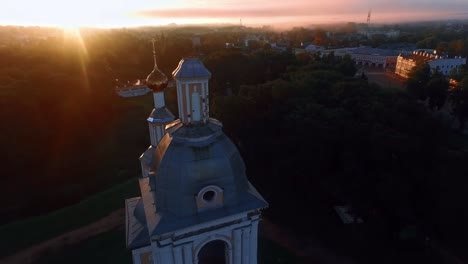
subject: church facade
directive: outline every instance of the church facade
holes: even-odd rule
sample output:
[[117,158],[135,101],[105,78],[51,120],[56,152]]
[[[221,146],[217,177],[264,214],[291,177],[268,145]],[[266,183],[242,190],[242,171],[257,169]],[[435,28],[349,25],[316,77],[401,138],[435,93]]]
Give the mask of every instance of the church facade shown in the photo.
[[174,264],[204,264],[215,263],[238,264],[257,264],[257,247],[258,227],[261,211],[269,205],[249,181],[246,176],[244,163],[236,147],[222,131],[222,123],[209,116],[208,82],[211,75],[200,60],[193,58],[183,58],[172,74],[176,84],[179,118],[175,119],[174,115],[164,106],[164,90],[169,80],[157,67],[154,53],[155,67],[147,79],[148,86],[152,89],[155,103],[153,111],[147,119],[151,141],[151,145],[140,157],[142,172],[139,181],[141,196],[126,200],[126,238],[127,248],[132,249],[133,263]]

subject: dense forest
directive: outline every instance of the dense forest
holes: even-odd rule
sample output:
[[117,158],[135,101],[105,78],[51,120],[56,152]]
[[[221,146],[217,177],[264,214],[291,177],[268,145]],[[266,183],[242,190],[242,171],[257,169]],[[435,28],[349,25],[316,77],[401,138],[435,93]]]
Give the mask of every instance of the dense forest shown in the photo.
[[[415,230],[413,238],[432,237],[454,244],[467,238],[468,211],[463,202],[468,185],[466,164],[468,140],[431,114],[440,106],[440,87],[445,86],[442,97],[449,98],[448,87],[437,73],[428,73],[424,87],[416,85],[424,69],[417,69],[408,83],[408,91],[383,89],[354,74],[358,71],[350,57],[320,56],[295,56],[289,52],[274,51],[266,44],[243,49],[225,49],[225,42],[237,42],[246,33],[229,31],[209,31],[203,35],[200,51],[192,48],[192,30],[148,31],[121,30],[82,30],[80,39],[76,34],[57,32],[48,37],[0,45],[0,116],[3,125],[0,131],[0,157],[2,161],[2,199],[9,202],[2,206],[2,222],[43,213],[78,201],[87,195],[139,174],[138,157],[149,143],[145,119],[151,108],[151,98],[143,105],[140,100],[118,98],[114,91],[114,80],[131,80],[145,78],[152,68],[151,39],[155,37],[159,66],[168,77],[182,57],[198,53],[211,73],[210,88],[212,116],[223,122],[225,131],[239,148],[247,165],[249,178],[271,204],[265,215],[303,235],[314,234],[323,237],[334,231],[327,228],[327,212],[336,204],[349,204],[369,225],[369,236],[378,236],[382,240],[397,239],[404,230]],[[468,113],[467,101],[468,81],[463,74],[460,88],[453,96],[456,110],[462,121]],[[169,107],[175,100],[174,90],[169,89],[166,94]],[[428,108],[420,99],[435,98]]]

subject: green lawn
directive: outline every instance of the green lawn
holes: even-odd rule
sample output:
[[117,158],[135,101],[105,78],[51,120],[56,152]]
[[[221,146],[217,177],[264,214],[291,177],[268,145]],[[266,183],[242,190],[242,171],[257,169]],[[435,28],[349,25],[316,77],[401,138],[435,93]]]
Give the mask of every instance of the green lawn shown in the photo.
[[46,215],[34,217],[4,225],[0,227],[0,237],[5,241],[9,243],[2,243],[0,250],[0,256],[7,256],[27,247],[69,231],[93,222],[107,215],[114,210],[124,207],[124,199],[138,196],[139,192],[137,178],[135,178],[115,186],[105,191],[101,192],[86,199],[77,204],[58,210]]

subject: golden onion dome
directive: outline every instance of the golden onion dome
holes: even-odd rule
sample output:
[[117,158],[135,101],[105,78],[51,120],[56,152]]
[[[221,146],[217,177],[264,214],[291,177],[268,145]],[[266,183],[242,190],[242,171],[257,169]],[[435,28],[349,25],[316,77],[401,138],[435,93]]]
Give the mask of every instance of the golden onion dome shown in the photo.
[[166,75],[161,71],[159,69],[157,65],[156,55],[154,43],[154,39],[153,42],[153,49],[154,67],[153,71],[147,76],[146,81],[148,87],[154,92],[161,92],[167,87],[168,83],[168,79]]
[[167,87],[168,83],[168,79],[164,73],[159,70],[156,64],[155,63],[155,67],[153,70],[147,77],[146,82],[148,87],[154,92],[161,92]]

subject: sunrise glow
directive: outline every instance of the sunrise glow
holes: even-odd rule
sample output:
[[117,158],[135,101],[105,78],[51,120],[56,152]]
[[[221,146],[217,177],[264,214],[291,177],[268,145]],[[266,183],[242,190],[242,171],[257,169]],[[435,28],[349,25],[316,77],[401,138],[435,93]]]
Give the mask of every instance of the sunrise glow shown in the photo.
[[241,18],[246,25],[285,23],[301,24],[308,23],[361,22],[365,22],[368,10],[373,9],[372,21],[376,23],[424,20],[468,18],[468,13],[459,10],[468,10],[468,1],[450,0],[444,2],[432,0],[423,1],[413,0],[377,1],[359,0],[346,1],[342,0],[319,1],[297,0],[291,2],[259,0],[254,2],[246,0],[175,0],[171,1],[143,0],[134,1],[122,0],[113,1],[109,0],[72,0],[68,1],[52,0],[36,1],[32,0],[3,1],[0,10],[0,25],[24,25],[74,27],[101,27],[105,28],[120,27],[128,27],[146,25],[163,25],[171,23],[184,24],[211,23],[238,23]]

